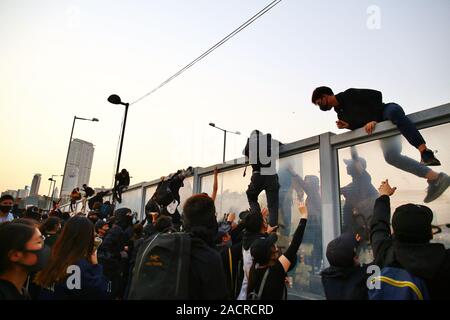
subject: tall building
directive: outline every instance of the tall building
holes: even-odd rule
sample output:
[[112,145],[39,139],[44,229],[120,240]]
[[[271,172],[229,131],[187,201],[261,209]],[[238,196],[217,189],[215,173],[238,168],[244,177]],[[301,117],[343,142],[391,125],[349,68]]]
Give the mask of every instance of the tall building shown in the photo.
[[40,186],[41,178],[41,174],[35,174],[33,178],[30,191],[30,195],[38,195]]
[[93,159],[94,149],[94,145],[91,143],[83,140],[77,139],[73,139],[70,145],[70,149],[66,168],[65,169],[64,185],[62,187],[61,197],[68,196],[75,187],[80,187],[84,184],[89,184],[92,163]]
[[23,189],[19,189],[17,192],[17,198],[21,198],[21,199],[25,198],[29,196],[29,191],[30,191],[28,186],[24,186],[26,187]]

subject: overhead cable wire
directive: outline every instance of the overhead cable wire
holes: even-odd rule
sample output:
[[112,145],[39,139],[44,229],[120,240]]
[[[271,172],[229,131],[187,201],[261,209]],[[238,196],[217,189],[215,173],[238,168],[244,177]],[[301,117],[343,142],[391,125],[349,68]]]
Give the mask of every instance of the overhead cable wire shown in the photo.
[[177,77],[190,68],[198,62],[203,59],[212,52],[222,45],[251,24],[282,1],[283,0],[274,0],[245,22],[218,42],[203,53],[181,69],[160,84],[150,91],[136,100],[129,104],[132,105],[142,100],[152,94],[159,89]]

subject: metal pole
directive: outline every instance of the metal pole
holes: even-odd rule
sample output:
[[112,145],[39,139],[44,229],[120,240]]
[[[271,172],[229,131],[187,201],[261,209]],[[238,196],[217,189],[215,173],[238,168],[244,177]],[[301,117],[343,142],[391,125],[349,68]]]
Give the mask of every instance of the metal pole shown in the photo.
[[48,193],[48,199],[50,196],[51,188],[52,182],[51,180]]
[[116,175],[119,171],[120,164],[122,149],[123,143],[125,130],[129,103],[124,103],[125,107],[125,113],[123,125],[122,130],[120,145],[119,153],[118,158],[116,171]]
[[[53,204],[54,194],[54,188],[53,186],[53,191],[51,195],[49,210],[51,210]],[[52,180],[52,182],[51,180],[52,184],[56,183],[56,180]]]
[[[75,122],[77,118],[78,117],[74,116],[72,128],[70,137],[69,142],[68,150],[67,152],[66,159],[64,167],[63,178],[62,178],[60,194],[60,198],[62,198],[63,185],[65,180],[66,170],[67,165],[68,161],[68,159],[70,151],[70,147],[72,140],[73,131],[74,131]],[[53,198],[53,193],[52,196]]]
[[225,129],[224,132],[224,141],[223,156],[223,163],[225,163],[226,146],[226,135],[227,131]]
[[56,184],[56,180],[54,180],[54,182],[52,194],[52,199],[53,201],[55,190]]

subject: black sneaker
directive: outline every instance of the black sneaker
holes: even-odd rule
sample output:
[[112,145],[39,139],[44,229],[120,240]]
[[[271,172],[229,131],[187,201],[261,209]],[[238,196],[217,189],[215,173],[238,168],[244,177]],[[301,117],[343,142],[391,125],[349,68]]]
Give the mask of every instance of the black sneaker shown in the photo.
[[428,203],[435,200],[436,199],[445,192],[445,191],[450,185],[450,178],[447,174],[443,173],[440,173],[436,181],[430,182],[427,191],[427,195],[424,200],[424,203]]
[[421,163],[427,166],[440,166],[441,164],[439,160],[435,158],[433,151],[429,150],[431,149],[427,149],[422,152],[421,153]]

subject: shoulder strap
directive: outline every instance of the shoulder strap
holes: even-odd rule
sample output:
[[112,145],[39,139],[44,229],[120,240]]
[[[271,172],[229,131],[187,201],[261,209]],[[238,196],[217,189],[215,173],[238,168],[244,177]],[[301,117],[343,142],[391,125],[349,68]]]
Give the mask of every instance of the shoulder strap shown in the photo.
[[229,265],[230,271],[230,279],[231,287],[233,287],[233,276],[232,259],[232,255],[231,250],[232,249],[228,248]]
[[261,298],[265,285],[269,272],[269,268],[267,268],[265,272],[259,289],[257,297],[258,300],[261,300]]

